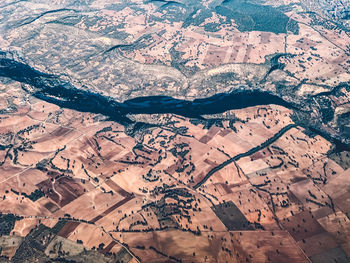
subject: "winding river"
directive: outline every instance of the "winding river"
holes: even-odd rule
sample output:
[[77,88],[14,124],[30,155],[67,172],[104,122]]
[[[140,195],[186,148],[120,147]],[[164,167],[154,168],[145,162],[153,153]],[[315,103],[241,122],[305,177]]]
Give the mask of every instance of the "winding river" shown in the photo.
[[183,100],[165,96],[150,96],[140,97],[122,102],[117,102],[113,98],[100,95],[86,90],[78,89],[69,82],[62,80],[56,76],[40,72],[26,64],[7,58],[0,58],[0,76],[9,78],[16,81],[27,84],[31,87],[26,90],[36,97],[48,102],[53,103],[62,107],[84,112],[88,112],[102,114],[113,120],[120,122],[128,122],[126,114],[140,114],[171,113],[181,115],[187,117],[199,117],[204,114],[210,114],[221,113],[233,109],[239,109],[252,106],[274,104],[283,106],[289,108],[294,108],[294,106],[277,96],[267,92],[255,90],[255,91],[240,90],[230,93],[220,93],[208,98],[191,100]]

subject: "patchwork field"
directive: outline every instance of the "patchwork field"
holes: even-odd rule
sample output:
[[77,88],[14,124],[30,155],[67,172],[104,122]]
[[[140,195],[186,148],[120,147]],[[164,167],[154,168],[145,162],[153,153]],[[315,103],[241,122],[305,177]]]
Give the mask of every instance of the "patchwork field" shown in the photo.
[[152,262],[327,262],[350,263],[350,7],[346,0],[149,0],[92,0],[86,1],[64,0],[1,0],[0,5],[0,262],[121,262],[125,263]]
[[[31,257],[55,258],[64,256],[93,258],[98,254],[103,263],[118,259],[124,262],[152,262],[187,261],[204,262],[229,261],[278,262],[287,258],[292,262],[307,262],[324,258],[342,260],[350,257],[348,228],[350,207],[348,201],[349,170],[328,155],[333,145],[319,135],[310,135],[292,121],[293,111],[277,105],[259,106],[225,112],[214,122],[166,114],[148,116],[153,125],[147,127],[134,125],[126,126],[107,120],[102,116],[60,108],[27,96],[14,82],[7,88],[18,92],[17,98],[12,102],[16,107],[15,111],[2,114],[1,127],[0,203],[2,232],[1,255],[18,260]],[[31,242],[39,242],[34,252],[27,246]]]

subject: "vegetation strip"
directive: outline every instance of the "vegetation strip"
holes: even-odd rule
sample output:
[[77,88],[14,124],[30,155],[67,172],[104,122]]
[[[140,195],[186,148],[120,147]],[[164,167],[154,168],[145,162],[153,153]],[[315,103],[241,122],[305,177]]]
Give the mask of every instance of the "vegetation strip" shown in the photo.
[[260,145],[255,147],[244,153],[239,154],[227,160],[226,161],[210,170],[204,178],[192,188],[197,189],[203,184],[214,174],[218,171],[230,164],[244,157],[250,156],[251,155],[264,148],[273,143],[278,139],[285,133],[291,129],[298,126],[295,124],[290,124],[284,127],[272,137],[270,138]]

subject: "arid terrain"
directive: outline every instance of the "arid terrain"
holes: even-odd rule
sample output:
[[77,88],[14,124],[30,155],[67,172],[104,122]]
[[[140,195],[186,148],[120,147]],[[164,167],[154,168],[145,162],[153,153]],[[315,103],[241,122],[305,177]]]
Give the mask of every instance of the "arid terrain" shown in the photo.
[[150,1],[132,0],[124,1],[94,0],[78,1],[2,0],[0,7],[0,262],[313,262],[350,262],[350,4],[342,0],[254,0]]

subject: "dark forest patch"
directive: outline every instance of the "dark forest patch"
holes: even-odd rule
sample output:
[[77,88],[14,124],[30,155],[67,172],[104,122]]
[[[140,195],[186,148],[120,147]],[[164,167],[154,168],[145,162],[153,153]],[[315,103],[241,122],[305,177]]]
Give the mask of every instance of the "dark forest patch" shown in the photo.
[[221,5],[216,7],[215,11],[222,16],[226,17],[226,22],[230,23],[231,18],[237,23],[239,31],[263,31],[277,33],[287,33],[287,28],[293,32],[294,34],[298,34],[298,26],[296,21],[292,20],[281,11],[271,6],[264,5],[260,5],[243,0],[225,0]]
[[1,214],[0,212],[0,235],[9,235],[12,230],[14,227],[16,221],[21,220],[21,217],[16,216],[12,214]]

